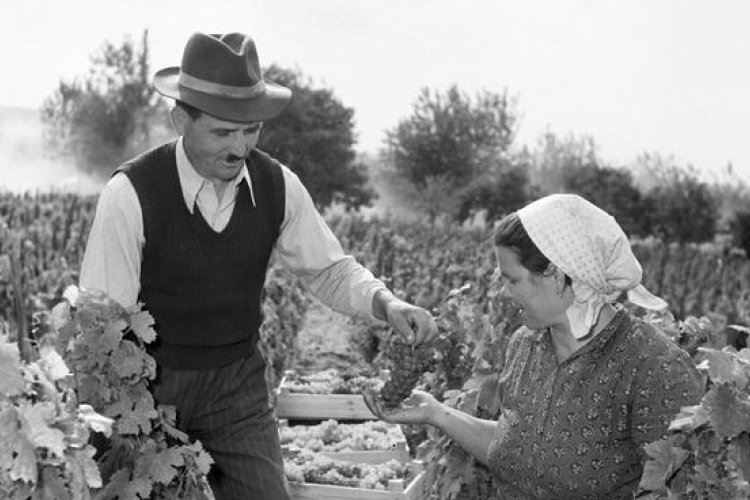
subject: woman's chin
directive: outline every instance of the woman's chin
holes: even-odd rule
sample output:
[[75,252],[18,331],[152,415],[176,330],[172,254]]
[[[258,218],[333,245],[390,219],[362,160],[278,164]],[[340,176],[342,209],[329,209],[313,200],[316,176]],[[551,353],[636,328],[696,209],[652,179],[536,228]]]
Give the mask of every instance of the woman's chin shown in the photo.
[[543,329],[547,326],[542,322],[530,317],[524,312],[522,319],[524,326],[530,330],[538,330]]

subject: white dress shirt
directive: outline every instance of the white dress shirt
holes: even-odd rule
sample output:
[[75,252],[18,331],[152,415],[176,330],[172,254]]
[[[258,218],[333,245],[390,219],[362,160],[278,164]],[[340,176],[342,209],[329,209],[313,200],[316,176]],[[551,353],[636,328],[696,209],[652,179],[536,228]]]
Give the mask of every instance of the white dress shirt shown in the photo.
[[[333,309],[346,314],[362,313],[372,315],[372,304],[375,294],[386,286],[351,256],[345,255],[340,244],[317,211],[308,192],[299,179],[289,168],[282,166],[286,198],[284,218],[272,257],[296,274],[314,295]],[[139,294],[142,251],[145,241],[141,207],[133,185],[125,174],[119,173],[110,179],[101,192],[87,244],[81,269],[80,286],[85,289],[100,290],[126,307],[136,303]],[[255,202],[253,187],[247,167],[228,185],[219,201],[212,183],[198,174],[188,159],[180,137],[176,146],[176,158],[179,177],[186,206],[192,214],[195,204],[214,231],[220,232],[225,228],[234,209],[238,185],[244,177],[247,181],[253,206]]]

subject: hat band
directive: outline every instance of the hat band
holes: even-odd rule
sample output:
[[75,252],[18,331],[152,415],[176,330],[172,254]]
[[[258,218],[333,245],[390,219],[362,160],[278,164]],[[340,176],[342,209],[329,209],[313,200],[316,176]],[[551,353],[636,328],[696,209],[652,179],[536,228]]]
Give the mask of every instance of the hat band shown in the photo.
[[257,97],[265,92],[265,83],[263,79],[254,84],[249,86],[236,86],[220,84],[200,79],[181,71],[179,77],[179,84],[182,86],[191,90],[224,97],[240,99],[249,99]]

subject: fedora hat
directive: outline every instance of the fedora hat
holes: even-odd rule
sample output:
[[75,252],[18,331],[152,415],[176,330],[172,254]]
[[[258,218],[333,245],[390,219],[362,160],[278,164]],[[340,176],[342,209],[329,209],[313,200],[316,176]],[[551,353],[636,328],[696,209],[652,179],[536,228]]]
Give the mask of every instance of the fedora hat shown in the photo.
[[263,121],[281,113],[290,102],[291,90],[263,79],[255,44],[251,37],[240,33],[214,35],[195,33],[189,39],[184,50],[180,67],[167,67],[156,72],[153,78],[154,88],[164,96],[181,101],[218,118],[230,121],[243,122]]

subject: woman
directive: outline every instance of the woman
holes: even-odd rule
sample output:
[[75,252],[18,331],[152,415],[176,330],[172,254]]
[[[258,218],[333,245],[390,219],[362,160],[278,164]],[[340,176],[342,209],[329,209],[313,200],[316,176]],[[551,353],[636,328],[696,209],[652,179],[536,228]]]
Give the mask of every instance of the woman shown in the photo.
[[660,439],[681,407],[696,404],[702,395],[701,378],[689,356],[661,332],[628,314],[615,300],[625,291],[632,303],[654,310],[667,305],[640,285],[642,271],[625,234],[611,216],[579,196],[559,193],[534,202],[499,222],[495,238],[498,273],[504,295],[513,299],[524,311],[524,324],[512,337],[506,357],[507,362],[500,379],[501,414],[497,422],[479,419],[440,403],[427,393],[416,390],[401,408],[388,412],[376,403],[373,409],[380,418],[393,423],[428,423],[443,431],[495,474],[504,499],[602,499],[634,498],[643,469],[643,445]]

